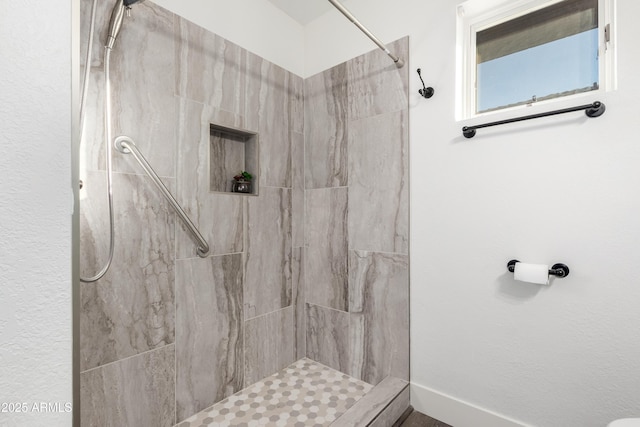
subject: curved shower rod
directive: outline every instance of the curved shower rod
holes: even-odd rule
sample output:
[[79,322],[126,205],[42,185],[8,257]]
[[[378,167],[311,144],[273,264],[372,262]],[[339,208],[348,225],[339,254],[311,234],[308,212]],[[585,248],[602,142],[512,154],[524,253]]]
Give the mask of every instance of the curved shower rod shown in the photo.
[[389,51],[385,44],[383,43],[376,37],[365,27],[337,0],[327,0],[355,25],[377,45],[381,49],[392,59],[398,68],[402,68],[405,64],[404,60],[395,55]]
[[117,137],[114,143],[118,151],[124,154],[132,154],[142,167],[176,212],[178,216],[184,223],[198,244],[196,253],[202,258],[206,258],[210,249],[208,244],[202,235],[167,188],[162,182],[157,174],[139,150],[131,138],[125,135]]

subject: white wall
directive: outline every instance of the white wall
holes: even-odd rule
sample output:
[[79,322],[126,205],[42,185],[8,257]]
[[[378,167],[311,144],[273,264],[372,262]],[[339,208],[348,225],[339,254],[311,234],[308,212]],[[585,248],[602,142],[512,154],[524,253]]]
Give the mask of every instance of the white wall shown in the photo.
[[[0,403],[27,403],[28,413],[3,412],[10,407],[0,407],[0,426],[70,426],[72,413],[65,412],[65,404],[72,402],[71,259],[71,4],[69,0],[38,1],[34,0],[1,1],[0,24],[0,145]],[[43,412],[34,412],[32,404],[54,404]]]
[[[640,276],[637,265],[640,259],[640,146],[635,128],[638,115],[640,53],[638,49],[640,1],[619,0],[619,91],[601,97],[608,107],[605,116],[591,120],[577,113],[480,131],[473,140],[464,139],[454,118],[456,1],[446,0],[350,0],[349,9],[377,36],[387,42],[408,34],[411,38],[411,175],[412,405],[458,427],[489,427],[516,425],[579,427],[602,426],[614,418],[640,414]],[[371,49],[370,42],[339,14],[327,14],[306,26],[306,75],[310,75]],[[510,258],[536,263],[565,262],[571,269],[570,276],[545,287],[514,282],[505,265]],[[416,68],[422,68],[425,81],[435,88],[435,96],[429,100],[419,98]]]
[[152,0],[157,4],[173,12],[278,65],[300,76],[304,76],[304,35],[302,26],[271,3],[265,0]]

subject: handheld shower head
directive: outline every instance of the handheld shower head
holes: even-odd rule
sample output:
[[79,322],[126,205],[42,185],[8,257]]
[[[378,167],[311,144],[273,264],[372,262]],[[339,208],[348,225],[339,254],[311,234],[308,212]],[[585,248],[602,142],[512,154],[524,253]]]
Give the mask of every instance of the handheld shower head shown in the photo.
[[109,27],[108,35],[105,47],[112,50],[116,40],[119,32],[122,26],[123,19],[125,14],[130,8],[131,5],[144,1],[145,0],[116,0],[116,3],[113,9],[111,16]]

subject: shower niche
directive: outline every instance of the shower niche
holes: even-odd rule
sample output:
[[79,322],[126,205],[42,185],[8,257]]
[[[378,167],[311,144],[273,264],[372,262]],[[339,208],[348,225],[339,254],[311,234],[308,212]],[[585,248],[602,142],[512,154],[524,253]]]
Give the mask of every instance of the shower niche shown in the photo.
[[[240,195],[250,195],[257,196],[259,192],[259,166],[258,133],[216,124],[210,124],[210,155],[209,162],[210,184],[210,192]],[[252,178],[249,180],[237,178],[242,172],[247,172]]]

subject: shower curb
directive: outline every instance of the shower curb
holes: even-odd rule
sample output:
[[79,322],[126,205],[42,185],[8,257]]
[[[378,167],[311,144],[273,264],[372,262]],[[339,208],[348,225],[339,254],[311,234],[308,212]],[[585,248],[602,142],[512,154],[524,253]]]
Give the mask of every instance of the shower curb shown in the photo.
[[351,407],[339,418],[335,422],[331,424],[331,427],[362,427],[366,426],[375,427],[385,427],[391,425],[402,416],[406,409],[410,406],[409,383],[403,380],[389,376],[382,381]]

